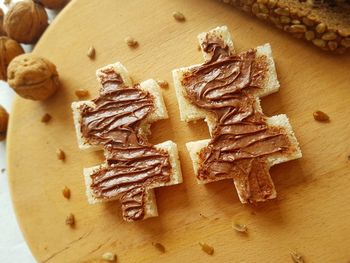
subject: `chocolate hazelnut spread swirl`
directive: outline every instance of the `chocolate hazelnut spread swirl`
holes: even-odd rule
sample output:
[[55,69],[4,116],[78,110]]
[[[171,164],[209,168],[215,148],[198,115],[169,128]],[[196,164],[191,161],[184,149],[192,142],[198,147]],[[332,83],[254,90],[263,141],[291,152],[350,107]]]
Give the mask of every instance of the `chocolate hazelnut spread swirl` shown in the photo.
[[229,53],[229,49],[220,39],[207,39],[203,46],[205,51],[212,55],[211,60],[202,65],[192,68],[190,72],[184,76],[182,83],[185,87],[188,99],[195,105],[206,110],[215,117],[216,125],[212,133],[212,138],[207,146],[199,152],[200,163],[197,176],[199,180],[210,181],[221,179],[233,178],[243,191],[242,195],[246,202],[253,202],[266,199],[274,193],[274,186],[269,174],[269,165],[267,159],[270,156],[288,151],[290,147],[289,139],[282,128],[267,126],[266,117],[257,107],[254,92],[262,88],[262,84],[266,75],[267,65],[264,57],[256,58],[256,51],[252,50],[232,56]]
[[122,204],[123,217],[128,221],[142,220],[145,213],[145,200],[147,197],[147,187],[161,183],[170,181],[171,166],[167,152],[157,149],[152,145],[148,143],[146,138],[139,133],[142,122],[154,109],[154,101],[152,97],[149,93],[142,91],[138,85],[131,87],[125,86],[120,75],[111,70],[107,70],[101,79],[102,87],[99,97],[93,101],[96,106],[94,107],[83,105],[81,109],[81,131],[83,135],[91,144],[104,146],[107,163],[105,168],[97,170],[91,177],[92,181],[91,186],[92,191],[95,197],[99,199],[119,199]]

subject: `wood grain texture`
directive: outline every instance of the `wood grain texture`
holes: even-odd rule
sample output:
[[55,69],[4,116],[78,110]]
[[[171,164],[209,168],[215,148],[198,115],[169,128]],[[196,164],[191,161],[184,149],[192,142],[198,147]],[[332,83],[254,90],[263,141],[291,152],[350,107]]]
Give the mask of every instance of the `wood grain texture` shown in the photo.
[[[143,1],[99,0],[76,0],[64,9],[42,37],[34,52],[51,60],[57,65],[63,88],[51,99],[45,102],[34,102],[17,98],[11,115],[8,149],[10,184],[14,204],[20,226],[33,253],[39,262],[100,262],[102,254],[107,251],[116,252],[119,262],[245,262],[250,263],[291,262],[289,252],[294,249],[304,255],[306,262],[347,263],[350,259],[350,202],[350,160],[350,116],[350,54],[339,56],[327,54],[290,37],[276,29],[270,28],[241,12],[212,0]],[[208,130],[204,122],[189,125],[180,121],[173,85],[163,91],[170,119],[153,124],[151,140],[154,144],[171,139],[178,144],[184,179],[184,184],[156,190],[160,217],[136,223],[127,223],[122,221],[120,206],[117,202],[91,206],[86,199],[82,171],[83,167],[90,167],[103,161],[102,153],[83,153],[77,146],[70,105],[75,98],[74,90],[86,87],[94,97],[97,93],[96,69],[119,60],[127,67],[134,80],[141,81],[150,78],[171,80],[171,69],[203,62],[197,49],[196,34],[220,25],[228,25],[238,50],[244,50],[267,42],[271,42],[281,86],[280,92],[263,99],[262,106],[267,115],[286,113],[289,117],[304,154],[302,159],[273,167],[271,173],[278,192],[278,199],[253,207],[240,204],[232,181],[222,181],[204,186],[196,184],[189,156],[185,148],[185,142],[208,138]],[[330,124],[314,122],[312,112],[319,109],[331,116]],[[235,232],[230,225],[234,219],[248,225],[249,234],[245,236]],[[123,42],[127,35],[133,36],[141,43],[137,49],[132,50]],[[202,252],[197,242],[204,242],[216,248],[214,255],[210,256]],[[182,24],[174,21],[171,14],[176,10],[183,12],[188,20]],[[76,227],[71,229],[65,225],[65,217],[72,212],[76,218]],[[63,163],[56,158],[55,149],[60,148],[66,152],[67,160]],[[71,189],[72,197],[68,202],[60,193],[66,184]],[[96,48],[96,60],[90,61],[86,54],[90,44]],[[44,113],[49,113],[54,117],[47,126],[39,121]],[[166,247],[166,253],[162,254],[152,246],[151,242],[160,242]]]

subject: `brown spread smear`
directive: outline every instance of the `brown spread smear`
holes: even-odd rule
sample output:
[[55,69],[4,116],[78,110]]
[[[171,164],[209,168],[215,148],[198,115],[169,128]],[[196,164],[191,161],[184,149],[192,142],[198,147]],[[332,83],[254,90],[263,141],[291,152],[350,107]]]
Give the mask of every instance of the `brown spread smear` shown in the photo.
[[270,177],[267,157],[288,151],[291,146],[283,128],[269,127],[266,122],[266,117],[256,106],[255,92],[261,89],[263,81],[267,73],[267,64],[264,58],[255,59],[256,50],[250,50],[231,57],[228,46],[220,39],[207,39],[203,46],[204,51],[212,55],[211,60],[202,65],[192,68],[190,72],[184,76],[183,83],[188,97],[193,104],[212,113],[216,120],[216,126],[213,131],[210,143],[199,153],[200,165],[197,176],[199,180],[210,181],[221,179],[233,178],[239,186],[241,196],[245,201],[252,202],[268,199],[274,192],[274,186]]
[[96,104],[96,108],[92,108],[86,105],[82,106],[81,110],[82,114],[81,131],[83,135],[91,144],[104,146],[108,166],[95,172],[91,177],[92,181],[91,186],[94,196],[100,199],[120,199],[122,206],[123,216],[125,220],[130,221],[140,220],[144,218],[145,212],[145,200],[148,188],[170,180],[171,166],[167,152],[157,149],[152,145],[148,143],[147,139],[139,133],[142,122],[154,109],[154,102],[152,97],[149,93],[142,91],[138,85],[131,87],[125,86],[120,75],[111,70],[105,70],[102,78],[101,76],[102,87],[99,97],[92,101]]

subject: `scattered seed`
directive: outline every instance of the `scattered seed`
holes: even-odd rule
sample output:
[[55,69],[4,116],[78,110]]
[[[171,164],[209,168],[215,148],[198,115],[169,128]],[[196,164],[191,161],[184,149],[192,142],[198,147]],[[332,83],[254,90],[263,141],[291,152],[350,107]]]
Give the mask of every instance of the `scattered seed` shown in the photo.
[[46,123],[48,123],[52,118],[53,117],[49,114],[47,113],[43,115],[41,119],[41,122]]
[[199,242],[199,244],[204,252],[208,254],[209,255],[213,255],[214,253],[214,248],[211,246],[205,243],[203,243]]
[[313,116],[316,121],[323,122],[328,122],[330,120],[329,116],[325,113],[321,111],[317,111],[313,113]]
[[75,218],[73,214],[69,214],[67,217],[65,223],[66,221],[66,225],[68,225],[72,227],[74,227],[75,223]]
[[303,19],[302,20],[305,25],[309,26],[313,26],[314,25],[314,21],[311,20],[307,17],[303,17]]
[[201,213],[200,212],[199,216],[206,219],[209,218]]
[[270,15],[262,13],[259,13],[256,15],[259,19],[266,20],[270,17],[268,16]]
[[270,0],[268,1],[268,5],[270,8],[274,8],[277,3],[277,0]]
[[257,15],[259,12],[260,11],[258,3],[254,3],[252,6],[252,13]]
[[314,45],[318,47],[323,48],[326,46],[326,41],[322,39],[313,39],[312,41]]
[[64,151],[60,150],[62,149],[57,149],[56,152],[57,158],[62,161],[64,161],[66,157]]
[[341,41],[341,45],[347,48],[350,47],[350,38],[346,38]]
[[156,249],[162,253],[165,253],[166,251],[165,247],[160,243],[153,243],[152,241],[152,244]]
[[328,44],[329,49],[332,51],[336,50],[338,46],[338,42],[334,41],[329,41]]
[[96,51],[94,47],[92,46],[90,46],[88,50],[87,55],[90,59],[94,59],[96,54]]
[[316,26],[316,31],[319,33],[324,33],[326,31],[327,27],[324,23],[321,23]]
[[309,31],[305,32],[305,38],[310,41],[314,39],[315,37],[315,33],[312,31]]
[[89,91],[85,89],[79,89],[75,91],[75,95],[80,99],[81,99],[85,98],[89,96]]
[[293,252],[290,252],[291,257],[293,262],[296,263],[304,263],[304,260],[302,256],[297,253],[292,251]]
[[292,25],[291,27],[290,25],[289,31],[293,33],[303,33],[307,31],[307,29],[305,25]]
[[350,31],[349,31],[345,29],[346,30],[341,29],[339,30],[338,31],[339,35],[343,37],[348,37],[350,35]]
[[282,24],[289,24],[291,21],[291,19],[287,16],[280,16],[280,20]]
[[322,35],[322,39],[325,40],[329,41],[332,40],[336,40],[337,38],[337,34],[334,32],[327,32]]
[[174,11],[176,12],[172,12],[174,13],[172,14],[175,20],[180,22],[184,22],[186,19],[184,15],[180,12],[178,11]]
[[160,87],[165,89],[169,87],[169,83],[165,80],[157,80],[157,82]]
[[70,190],[66,185],[62,191],[63,196],[67,199],[70,199],[71,194]]
[[125,38],[125,41],[128,46],[134,48],[138,46],[138,41],[133,38],[134,37],[129,36]]
[[349,157],[347,157],[350,162],[350,155],[347,156]]
[[200,51],[201,51],[201,45],[198,44],[197,46],[197,50]]
[[232,226],[235,231],[242,233],[247,233],[248,231],[248,229],[246,225],[238,223],[233,223],[233,225]]
[[114,262],[116,261],[116,254],[111,252],[106,252],[102,255],[102,259],[107,261]]
[[279,7],[275,9],[274,12],[279,15],[284,16],[289,16],[289,9],[287,8],[281,8]]
[[[1,173],[5,173],[6,169],[4,168],[2,168],[1,171]],[[349,155],[349,157],[350,157],[350,156]]]

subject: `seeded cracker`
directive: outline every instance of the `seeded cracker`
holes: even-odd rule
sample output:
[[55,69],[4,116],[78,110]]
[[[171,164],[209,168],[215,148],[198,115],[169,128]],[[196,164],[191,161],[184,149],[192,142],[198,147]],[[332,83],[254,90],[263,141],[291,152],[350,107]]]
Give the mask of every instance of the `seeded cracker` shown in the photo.
[[342,53],[350,47],[350,1],[343,1],[325,0],[323,1],[313,0],[246,0],[236,1],[222,0],[223,2],[234,6],[257,17],[259,19],[265,22],[273,25],[297,38],[304,39],[321,49],[338,53]]

